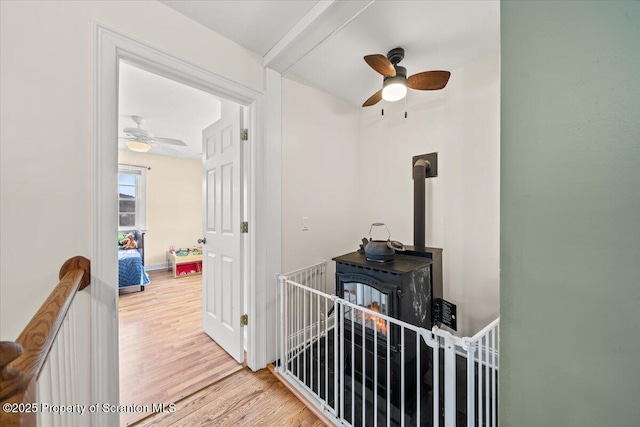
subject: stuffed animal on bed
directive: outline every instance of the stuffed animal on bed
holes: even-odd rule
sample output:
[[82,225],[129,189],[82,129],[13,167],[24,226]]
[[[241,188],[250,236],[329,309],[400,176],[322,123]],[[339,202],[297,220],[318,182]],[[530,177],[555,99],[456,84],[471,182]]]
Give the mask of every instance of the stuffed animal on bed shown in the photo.
[[137,243],[134,239],[134,237],[133,233],[128,233],[125,237],[122,242],[122,247],[125,249],[136,249],[137,247]]

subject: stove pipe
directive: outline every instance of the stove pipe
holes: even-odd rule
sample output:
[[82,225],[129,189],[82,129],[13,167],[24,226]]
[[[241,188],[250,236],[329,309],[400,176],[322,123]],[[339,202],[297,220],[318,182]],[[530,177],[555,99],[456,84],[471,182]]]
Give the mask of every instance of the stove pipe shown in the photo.
[[438,153],[434,152],[427,154],[413,156],[412,160],[414,187],[414,246],[416,250],[425,251],[426,226],[425,201],[425,179],[432,178],[438,176]]
[[414,245],[417,250],[425,250],[426,220],[425,206],[426,202],[425,189],[425,183],[427,175],[427,171],[431,168],[431,163],[424,159],[418,159],[414,164],[413,169],[414,191]]

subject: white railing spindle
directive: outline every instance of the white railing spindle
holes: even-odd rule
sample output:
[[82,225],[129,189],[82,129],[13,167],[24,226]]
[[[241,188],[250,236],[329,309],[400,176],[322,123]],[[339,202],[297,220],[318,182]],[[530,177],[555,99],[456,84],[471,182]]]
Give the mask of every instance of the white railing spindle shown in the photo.
[[496,389],[497,375],[497,368],[496,359],[497,349],[496,345],[497,325],[496,328],[491,331],[492,337],[492,342],[491,347],[493,351],[492,358],[492,394],[491,392],[492,400],[492,427],[497,427],[497,412],[496,408],[497,404],[497,393]]
[[445,373],[445,384],[444,388],[445,400],[445,427],[455,427],[456,423],[456,359],[455,346],[449,335],[444,337],[444,349],[445,355],[444,359]]
[[[475,414],[475,389],[476,385],[475,380],[475,353],[476,347],[475,343],[465,339],[463,347],[466,351],[468,356],[467,359],[467,414]],[[467,420],[467,427],[473,427],[475,424],[474,416],[468,415]]]

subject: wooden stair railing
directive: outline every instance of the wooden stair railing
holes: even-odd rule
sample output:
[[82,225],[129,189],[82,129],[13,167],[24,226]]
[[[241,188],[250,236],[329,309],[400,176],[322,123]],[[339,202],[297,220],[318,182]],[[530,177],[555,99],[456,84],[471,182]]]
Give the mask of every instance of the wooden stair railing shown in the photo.
[[76,256],[66,261],[62,266],[59,273],[59,283],[27,325],[15,342],[7,341],[0,342],[0,401],[4,406],[0,409],[0,426],[36,426],[36,413],[23,411],[17,412],[3,410],[5,403],[23,404],[20,408],[29,408],[32,404],[36,404],[36,383],[57,335],[77,292],[87,287],[90,283],[90,261],[84,257]]

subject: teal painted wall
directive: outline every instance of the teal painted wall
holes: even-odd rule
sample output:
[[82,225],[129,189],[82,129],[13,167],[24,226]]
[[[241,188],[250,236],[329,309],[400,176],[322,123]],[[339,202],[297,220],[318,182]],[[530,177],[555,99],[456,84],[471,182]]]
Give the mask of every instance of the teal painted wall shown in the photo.
[[501,2],[502,71],[501,76],[501,257],[500,426],[615,427],[640,425],[640,1],[573,2]]

